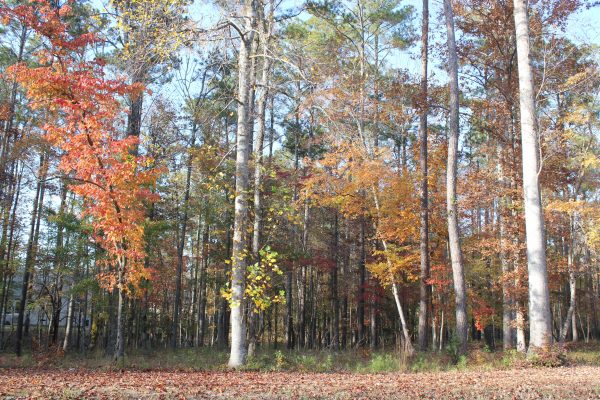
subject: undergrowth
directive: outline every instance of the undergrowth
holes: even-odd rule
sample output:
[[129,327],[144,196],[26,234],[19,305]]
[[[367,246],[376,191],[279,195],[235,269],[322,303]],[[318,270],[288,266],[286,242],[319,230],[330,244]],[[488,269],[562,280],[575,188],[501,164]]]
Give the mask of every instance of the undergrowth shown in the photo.
[[[320,350],[291,351],[284,349],[259,349],[255,355],[249,358],[242,370],[263,372],[290,371],[318,373],[337,372],[365,373],[462,371],[469,370],[485,371],[512,368],[537,367],[554,367],[566,365],[600,365],[600,343],[584,344],[569,347],[567,351],[555,349],[547,353],[528,358],[523,354],[514,350],[504,351],[492,351],[484,346],[472,344],[467,355],[458,355],[451,343],[444,351],[418,352],[411,356],[393,351],[373,351],[366,349],[340,351]],[[45,367],[50,368],[73,368],[107,370],[119,369],[138,370],[223,371],[227,370],[228,353],[226,349],[220,350],[212,348],[189,348],[174,350],[132,350],[128,351],[122,365],[116,366],[110,355],[99,352],[95,353],[63,353],[50,351],[34,354],[26,354],[20,358],[8,353],[0,353],[0,367],[11,368]]]

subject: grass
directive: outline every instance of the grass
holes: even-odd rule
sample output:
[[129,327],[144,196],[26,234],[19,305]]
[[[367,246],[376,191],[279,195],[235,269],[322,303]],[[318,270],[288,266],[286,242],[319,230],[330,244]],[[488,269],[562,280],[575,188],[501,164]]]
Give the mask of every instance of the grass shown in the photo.
[[[408,359],[395,352],[381,352],[364,349],[340,351],[316,350],[297,351],[261,349],[249,360],[242,370],[268,372],[278,371],[299,372],[341,372],[364,373],[464,371],[472,370],[483,371],[522,367],[525,360],[524,356],[514,350],[493,352],[475,343],[471,345],[468,356],[457,356],[450,345],[445,351],[417,353]],[[227,370],[228,351],[210,348],[172,350],[133,350],[128,352],[120,369],[145,371],[154,370],[204,371],[222,371]],[[82,354],[38,353],[34,356],[27,354],[18,359],[13,354],[0,354],[0,367],[45,367],[63,369],[76,368],[98,370],[112,370],[116,368],[111,357],[102,353],[94,353]],[[566,360],[568,364],[577,365],[600,366],[600,342],[585,344],[570,345],[566,350]]]

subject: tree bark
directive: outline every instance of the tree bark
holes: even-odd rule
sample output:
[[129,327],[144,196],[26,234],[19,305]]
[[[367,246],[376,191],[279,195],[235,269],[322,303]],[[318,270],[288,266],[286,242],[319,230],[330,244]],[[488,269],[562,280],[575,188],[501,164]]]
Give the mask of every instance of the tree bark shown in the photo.
[[236,168],[235,175],[236,181],[235,204],[232,262],[231,298],[230,302],[231,312],[230,320],[231,328],[231,350],[228,365],[231,369],[242,366],[245,362],[246,356],[246,328],[243,313],[245,282],[247,262],[246,258],[247,236],[246,231],[248,216],[248,197],[249,179],[248,156],[248,140],[251,127],[249,123],[251,110],[250,85],[251,79],[251,50],[254,39],[254,24],[256,17],[252,0],[247,0],[243,3],[245,22],[245,30],[241,41],[238,62],[239,79],[238,86],[238,120],[236,145]]
[[207,221],[205,221],[205,226],[204,233],[202,236],[200,251],[202,256],[199,265],[200,270],[199,273],[199,280],[200,284],[198,296],[197,330],[196,337],[196,346],[201,347],[204,345],[204,339],[206,328],[206,305],[207,301],[206,296],[206,290],[207,272],[209,263],[208,259],[209,255],[209,249],[208,245],[210,232],[210,227]]
[[513,286],[510,279],[508,279],[508,275],[511,271],[510,264],[506,248],[506,238],[507,234],[506,229],[505,215],[503,215],[505,202],[504,197],[499,198],[498,220],[499,228],[500,260],[502,272],[502,321],[503,343],[503,349],[506,350],[513,348],[513,326],[512,328],[513,303],[512,292]]
[[576,337],[576,329],[575,311],[577,299],[577,283],[574,264],[574,241],[572,235],[574,234],[572,217],[570,217],[570,223],[571,227],[570,232],[570,240],[566,250],[568,269],[570,298],[569,299],[569,307],[564,321],[561,327],[559,340],[561,345],[564,345],[569,329],[573,328],[574,337]]
[[366,272],[366,268],[365,264],[366,260],[366,230],[364,218],[363,216],[360,223],[360,248],[359,271],[358,297],[357,314],[356,312],[357,320],[357,332],[358,336],[357,341],[358,346],[363,346],[365,341],[365,294]]
[[125,310],[124,273],[125,269],[124,260],[122,260],[118,263],[117,288],[117,295],[118,299],[117,308],[117,323],[115,347],[113,357],[115,362],[122,363],[124,359],[125,337]]
[[339,315],[338,280],[339,252],[339,218],[336,211],[334,218],[334,226],[333,249],[334,265],[330,273],[330,296],[331,302],[330,307],[331,311],[330,332],[330,345],[333,350],[339,350],[339,326],[340,320]]
[[69,346],[69,340],[71,333],[72,328],[73,312],[74,295],[72,293],[69,297],[67,316],[67,323],[65,331],[65,335],[62,348],[66,352]]
[[422,44],[421,53],[421,71],[420,94],[420,123],[419,127],[420,145],[420,167],[421,171],[420,204],[420,265],[421,269],[420,274],[420,292],[419,309],[418,332],[418,344],[419,350],[423,351],[427,349],[428,337],[427,339],[428,311],[430,306],[431,292],[431,286],[428,282],[430,271],[429,249],[428,240],[429,233],[428,212],[428,136],[427,128],[428,102],[428,42],[429,8],[429,0],[423,0],[422,21],[422,29],[421,40]]
[[[254,262],[260,263],[260,255],[262,228],[263,224],[262,217],[262,198],[263,150],[266,127],[266,111],[269,94],[268,86],[269,82],[269,75],[271,67],[271,60],[268,56],[273,18],[273,1],[271,3],[269,20],[265,20],[264,9],[260,8],[259,17],[259,45],[262,56],[262,61],[258,86],[257,118],[258,122],[254,152],[254,214],[252,244],[252,258]],[[253,356],[255,351],[258,333],[258,316],[253,307],[249,312],[250,316],[248,356]]]
[[529,38],[529,29],[526,0],[514,0],[514,14],[516,34],[519,79],[523,181],[529,287],[529,316],[530,338],[528,353],[533,354],[540,350],[548,349],[552,341],[551,318],[544,232],[544,228],[539,181],[540,164],[533,83],[533,79],[530,61]]
[[37,252],[37,241],[38,241],[41,205],[43,205],[45,188],[45,180],[48,167],[48,162],[46,153],[40,156],[40,162],[36,192],[33,205],[25,263],[18,313],[17,327],[15,343],[15,353],[19,358],[22,354],[22,343],[25,327],[25,314],[28,295],[28,290]]
[[[183,204],[183,213],[180,219],[178,228],[180,229],[179,236],[179,240],[177,248],[177,256],[176,279],[175,289],[174,310],[171,331],[171,348],[178,348],[178,334],[180,322],[181,295],[182,285],[183,263],[183,255],[185,247],[187,230],[189,203],[193,162],[192,152],[190,151],[188,155],[186,170],[186,177]],[[192,127],[191,150],[195,147],[197,128],[195,122]]]
[[444,10],[447,32],[448,62],[448,70],[450,77],[450,108],[448,142],[447,177],[447,209],[449,244],[454,286],[456,314],[456,331],[459,342],[459,354],[465,354],[467,350],[468,324],[466,306],[466,290],[463,263],[460,244],[456,188],[458,153],[459,121],[459,98],[457,53],[454,30],[454,18],[451,0],[444,0]]
[[292,300],[293,302],[292,292],[293,280],[292,269],[288,267],[286,271],[286,281],[285,285],[286,299],[286,312],[285,316],[286,342],[286,346],[288,350],[294,349],[294,340],[293,319],[293,315]]

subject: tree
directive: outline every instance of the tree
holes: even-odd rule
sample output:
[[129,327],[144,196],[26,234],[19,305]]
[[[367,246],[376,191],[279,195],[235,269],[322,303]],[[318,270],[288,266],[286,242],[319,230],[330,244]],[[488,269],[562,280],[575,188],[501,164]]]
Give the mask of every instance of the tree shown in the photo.
[[456,330],[460,346],[459,353],[464,354],[467,349],[468,322],[466,309],[467,305],[464,269],[460,244],[456,187],[458,155],[459,123],[459,98],[458,75],[458,63],[454,29],[454,18],[451,0],[444,0],[444,11],[446,23],[448,56],[448,70],[450,77],[449,91],[450,95],[450,108],[448,138],[447,183],[447,210],[449,247],[452,266],[456,309]]
[[121,140],[115,127],[122,111],[118,96],[139,93],[142,88],[106,78],[103,69],[104,63],[100,60],[86,61],[82,58],[88,46],[99,41],[92,33],[72,37],[63,20],[71,11],[70,6],[55,7],[51,4],[32,2],[11,9],[3,7],[2,12],[8,18],[16,18],[36,32],[48,45],[37,54],[42,66],[30,67],[22,63],[11,67],[19,84],[24,87],[33,107],[45,110],[48,122],[43,127],[48,141],[62,152],[60,168],[72,183],[71,190],[85,199],[84,213],[93,219],[94,240],[107,252],[103,261],[106,268],[99,277],[108,288],[118,290],[118,323],[115,359],[122,359],[124,355],[124,303],[126,295],[139,287],[140,279],[149,277],[144,265],[144,201],[153,199],[149,189],[157,179],[156,171],[142,169],[150,163],[148,159],[130,154],[130,150],[137,145],[138,138],[129,136]]
[[427,349],[427,344],[428,310],[430,306],[431,286],[428,282],[430,277],[429,240],[428,193],[428,180],[427,145],[428,137],[427,133],[428,71],[428,52],[429,20],[429,4],[428,0],[423,0],[422,19],[421,50],[421,71],[420,94],[419,98],[420,102],[421,112],[419,118],[420,156],[421,182],[420,191],[420,200],[421,204],[420,217],[421,228],[420,233],[420,261],[421,265],[420,288],[419,314],[418,331],[418,346],[421,351]]
[[244,318],[244,292],[248,254],[246,229],[248,217],[249,159],[248,149],[250,133],[252,129],[251,122],[252,99],[250,95],[250,88],[252,84],[251,69],[252,46],[254,41],[256,18],[256,13],[254,1],[246,0],[241,5],[244,23],[242,27],[238,27],[240,38],[240,49],[238,57],[238,113],[236,146],[235,199],[234,228],[233,235],[231,287],[232,293],[230,301],[231,311],[231,351],[228,366],[235,369],[245,363],[246,353],[246,328]]
[[517,48],[519,79],[520,119],[521,130],[523,181],[527,250],[528,277],[529,281],[529,315],[530,337],[528,353],[533,355],[540,350],[548,349],[552,341],[550,302],[546,261],[546,248],[539,179],[538,175],[540,167],[539,154],[539,146],[535,107],[535,103],[530,55],[529,32],[529,26],[526,0],[514,0],[514,13]]

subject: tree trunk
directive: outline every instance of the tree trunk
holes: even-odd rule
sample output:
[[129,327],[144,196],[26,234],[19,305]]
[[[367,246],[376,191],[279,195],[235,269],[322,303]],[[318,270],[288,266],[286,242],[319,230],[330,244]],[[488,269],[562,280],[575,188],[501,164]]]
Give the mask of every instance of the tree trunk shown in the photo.
[[500,260],[502,271],[502,321],[503,343],[503,349],[506,350],[513,348],[513,329],[512,325],[513,305],[511,280],[508,279],[508,275],[511,271],[506,248],[506,234],[507,236],[505,217],[503,214],[504,210],[504,199],[501,197],[498,213],[500,252]]
[[204,337],[206,329],[206,305],[207,301],[206,296],[206,286],[208,266],[209,249],[208,245],[210,232],[210,227],[207,221],[205,223],[205,229],[202,238],[200,250],[202,255],[200,265],[199,278],[200,284],[198,296],[198,308],[197,323],[196,346],[202,347],[204,344]]
[[[7,175],[6,170],[6,166],[9,157],[10,139],[12,135],[15,139],[17,134],[11,135],[13,128],[15,117],[15,112],[17,104],[17,96],[19,92],[19,86],[14,76],[11,83],[11,86],[8,105],[8,112],[4,119],[3,133],[0,139],[0,198],[4,198],[5,192],[4,193],[5,185],[11,181]],[[19,39],[19,46],[15,63],[17,64],[22,62],[28,35],[28,29],[24,24],[21,28],[21,33]],[[5,76],[4,79],[9,78]]]
[[39,225],[41,217],[40,212],[44,201],[45,181],[48,165],[47,156],[43,153],[40,157],[40,162],[36,192],[33,205],[30,226],[29,238],[28,239],[24,273],[21,290],[21,296],[19,304],[16,336],[15,343],[15,352],[19,358],[22,354],[22,343],[25,327],[25,314],[28,295],[28,290],[37,252],[37,238],[39,234]]
[[548,349],[552,341],[551,318],[544,232],[544,224],[541,203],[541,197],[538,174],[540,169],[539,152],[532,73],[531,68],[529,50],[529,30],[526,0],[514,0],[514,14],[516,34],[519,79],[522,155],[524,199],[529,287],[529,319],[530,335],[529,354],[534,354],[539,349]]
[[[183,213],[179,222],[179,240],[177,250],[177,256],[176,279],[175,289],[174,310],[171,331],[171,348],[177,348],[178,344],[178,333],[180,322],[181,295],[182,285],[183,262],[183,258],[186,240],[188,217],[188,205],[190,196],[191,180],[193,161],[192,152],[190,151],[187,159],[186,174],[185,189],[183,203]],[[194,122],[192,129],[191,146],[192,150],[195,146],[197,126]]]
[[334,218],[333,254],[334,260],[334,265],[330,273],[330,307],[331,311],[330,332],[330,347],[334,350],[339,350],[339,329],[340,317],[339,313],[338,282],[339,252],[339,217],[336,211]]
[[67,351],[69,344],[70,335],[71,335],[73,315],[73,310],[74,296],[72,293],[69,298],[66,324],[65,335],[62,347],[63,351]]
[[285,317],[286,321],[285,327],[286,331],[286,337],[287,349],[290,350],[294,348],[293,316],[292,301],[293,301],[292,294],[293,278],[292,274],[292,270],[289,266],[286,272],[286,282],[285,286],[286,298],[286,313]]
[[418,323],[418,344],[419,350],[423,351],[427,349],[428,337],[427,339],[428,311],[430,306],[431,292],[431,286],[428,282],[430,271],[429,249],[428,240],[429,233],[428,212],[428,137],[427,127],[428,101],[428,50],[429,0],[423,0],[422,21],[422,29],[421,40],[422,44],[421,53],[421,60],[420,105],[420,123],[419,127],[420,145],[420,167],[421,171],[420,204],[420,265],[421,269],[420,280],[419,318]]
[[[263,56],[262,61],[258,85],[259,93],[257,107],[257,118],[258,122],[254,152],[254,160],[255,164],[254,177],[254,215],[252,245],[252,256],[253,262],[260,263],[260,255],[262,228],[263,223],[262,218],[262,188],[263,150],[266,127],[266,111],[269,92],[268,88],[271,63],[268,53],[272,24],[273,3],[271,3],[271,13],[268,23],[264,17],[264,9],[260,8],[259,18],[260,32],[259,43],[261,52]],[[253,356],[255,351],[258,333],[258,315],[254,310],[254,306],[249,310],[250,318],[249,333],[248,356]]]
[[14,198],[10,219],[10,228],[8,236],[8,242],[6,246],[6,250],[4,256],[0,258],[0,260],[3,264],[3,289],[0,307],[0,320],[3,328],[0,331],[0,349],[4,349],[4,323],[7,309],[7,305],[12,282],[14,277],[14,271],[9,268],[14,257],[13,255],[16,251],[16,246],[19,242],[15,240],[15,230],[18,217],[17,212],[21,190],[21,184],[23,173],[23,168],[20,169],[14,191],[17,193],[11,194],[10,198]]
[[[52,345],[56,345],[58,341],[58,335],[60,315],[62,308],[62,289],[63,285],[61,268],[62,269],[64,258],[64,254],[65,250],[63,240],[63,222],[59,219],[57,222],[57,231],[53,264],[53,269],[55,272],[57,277],[55,285],[54,306],[54,313],[53,322],[54,322],[52,338]],[[60,201],[58,216],[62,218],[66,206],[67,186],[65,182],[61,182]],[[68,238],[67,240],[67,249],[68,247]]]
[[[141,131],[142,114],[143,104],[143,91],[141,91],[130,98],[130,102],[127,124],[127,136],[134,136],[139,138]],[[145,71],[141,70],[133,72],[132,81],[133,84],[145,84]],[[139,147],[139,143],[131,149],[131,154],[138,155]]]
[[[395,278],[393,271],[393,267],[390,259],[386,256],[386,260],[390,275],[392,286],[392,291],[396,306],[399,315],[403,336],[404,349],[408,355],[412,355],[414,351],[408,326],[399,294],[399,290]],[[371,186],[371,190],[377,214],[377,220],[380,220],[380,204],[378,195],[375,186]],[[387,241],[382,239],[381,242],[384,250],[387,254],[388,248]],[[376,233],[378,233],[378,228],[375,222],[374,226]]]
[[414,351],[411,341],[410,334],[408,328],[407,323],[399,294],[399,290],[396,282],[394,280],[392,283],[392,289],[393,295],[397,309],[400,319],[403,336],[404,342],[404,349],[407,354],[411,355]]
[[[564,345],[569,329],[573,329],[574,335],[576,338],[576,329],[575,311],[577,299],[576,278],[573,259],[573,240],[572,237],[568,246],[567,253],[568,269],[569,283],[570,299],[568,311],[564,321],[561,327],[559,340],[561,345]],[[571,235],[573,235],[573,229],[571,229]]]
[[115,347],[113,358],[115,362],[122,363],[124,359],[125,335],[125,308],[124,277],[124,270],[125,268],[124,261],[120,261],[118,265],[117,288],[118,303],[117,304],[117,323]]
[[236,145],[236,169],[235,173],[236,183],[234,225],[232,256],[232,263],[231,298],[230,302],[231,312],[230,320],[231,328],[231,351],[228,366],[232,368],[240,367],[245,363],[246,355],[246,329],[243,312],[245,282],[247,262],[246,257],[247,238],[246,230],[248,215],[248,194],[249,182],[248,159],[248,140],[251,127],[249,123],[252,99],[250,98],[251,66],[251,50],[254,39],[254,32],[255,12],[252,1],[246,0],[244,4],[245,30],[241,42],[238,60],[239,80],[238,85],[238,120]]
[[365,264],[366,260],[366,238],[364,217],[362,217],[360,224],[360,249],[359,272],[358,298],[357,313],[357,322],[358,336],[357,341],[358,346],[363,346],[365,341],[365,294],[366,272],[366,268]]
[[450,109],[448,139],[447,182],[447,209],[449,244],[455,296],[456,318],[456,331],[459,342],[459,353],[464,354],[467,350],[468,324],[466,306],[466,290],[460,241],[456,189],[458,154],[459,120],[459,98],[458,75],[458,64],[454,30],[454,18],[451,0],[444,0],[444,12],[446,21],[448,56],[448,70],[450,77]]

